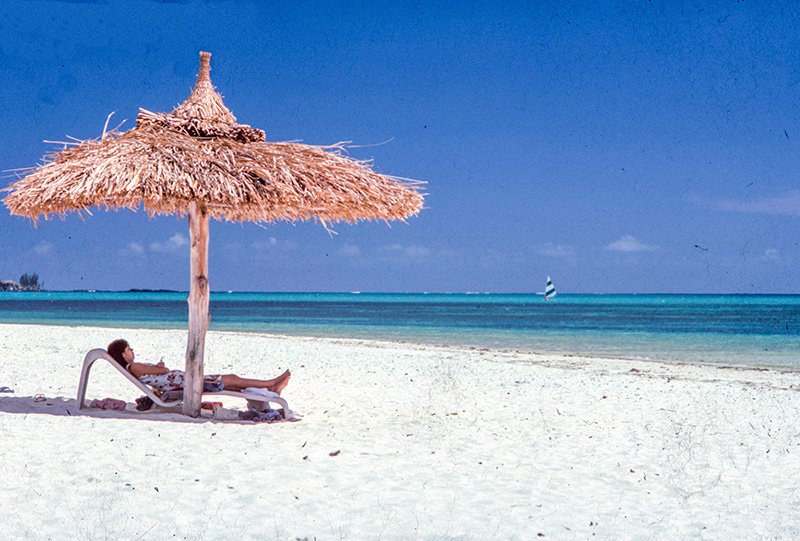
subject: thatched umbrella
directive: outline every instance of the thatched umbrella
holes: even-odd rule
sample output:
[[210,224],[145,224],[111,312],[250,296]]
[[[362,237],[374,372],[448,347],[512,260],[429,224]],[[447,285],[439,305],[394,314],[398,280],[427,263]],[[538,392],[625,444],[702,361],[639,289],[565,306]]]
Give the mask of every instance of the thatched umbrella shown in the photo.
[[342,144],[324,147],[290,143],[268,143],[264,132],[238,123],[210,82],[210,53],[201,52],[201,69],[191,96],[171,113],[159,114],[140,109],[136,127],[124,133],[104,133],[100,139],[82,141],[45,157],[47,162],[3,190],[12,192],[3,200],[11,213],[34,219],[89,209],[94,206],[111,209],[144,207],[148,214],[188,214],[191,240],[191,272],[184,414],[199,416],[202,385],[204,341],[209,321],[208,244],[208,217],[232,221],[319,220],[325,225],[337,221],[355,222],[366,219],[395,220],[418,214],[423,202],[418,183],[379,174],[372,170],[369,163],[346,157]]

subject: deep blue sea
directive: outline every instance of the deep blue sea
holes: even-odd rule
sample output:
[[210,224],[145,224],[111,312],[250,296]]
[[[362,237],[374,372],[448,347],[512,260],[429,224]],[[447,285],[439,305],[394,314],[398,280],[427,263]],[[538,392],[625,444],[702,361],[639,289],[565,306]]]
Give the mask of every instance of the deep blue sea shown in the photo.
[[[570,353],[625,358],[715,363],[738,365],[800,368],[800,295],[579,295],[559,294],[552,302],[544,302],[541,295],[489,294],[270,293],[211,293],[211,329],[307,336],[367,338],[532,351]],[[186,292],[0,292],[0,323],[181,329],[187,327]]]

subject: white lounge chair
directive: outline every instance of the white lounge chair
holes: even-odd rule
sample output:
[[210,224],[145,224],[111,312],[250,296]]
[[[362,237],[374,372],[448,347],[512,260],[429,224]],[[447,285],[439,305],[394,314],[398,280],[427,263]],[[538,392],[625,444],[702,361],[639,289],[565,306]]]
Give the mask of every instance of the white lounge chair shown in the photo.
[[[81,372],[77,397],[77,406],[79,410],[84,408],[85,397],[90,369],[94,362],[100,359],[106,360],[132,383],[150,398],[155,403],[163,407],[172,407],[182,405],[182,400],[165,401],[151,388],[140,381],[126,370],[103,349],[97,348],[89,351],[85,356]],[[204,392],[202,396],[231,396],[246,399],[249,407],[262,411],[268,402],[277,404],[283,408],[285,420],[292,420],[294,416],[285,399],[277,395],[273,396],[243,392],[222,390],[215,392]]]

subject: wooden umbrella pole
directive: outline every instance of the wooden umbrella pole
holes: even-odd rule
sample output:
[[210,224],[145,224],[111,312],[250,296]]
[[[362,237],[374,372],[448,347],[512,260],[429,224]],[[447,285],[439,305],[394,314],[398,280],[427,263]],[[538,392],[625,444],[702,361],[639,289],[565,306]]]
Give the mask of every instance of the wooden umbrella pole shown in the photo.
[[210,294],[208,276],[209,217],[207,208],[203,203],[194,201],[190,205],[189,217],[191,248],[191,280],[188,301],[188,341],[186,355],[183,409],[184,414],[193,417],[199,417],[203,384],[203,362],[205,337],[209,324],[209,306]]

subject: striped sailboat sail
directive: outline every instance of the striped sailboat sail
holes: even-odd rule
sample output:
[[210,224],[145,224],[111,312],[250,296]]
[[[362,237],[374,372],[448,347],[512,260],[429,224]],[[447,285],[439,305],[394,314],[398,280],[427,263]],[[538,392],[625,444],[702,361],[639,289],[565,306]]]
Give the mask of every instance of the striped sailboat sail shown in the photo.
[[547,276],[547,280],[546,285],[544,297],[545,300],[550,300],[556,295],[556,291],[554,286],[549,276]]

